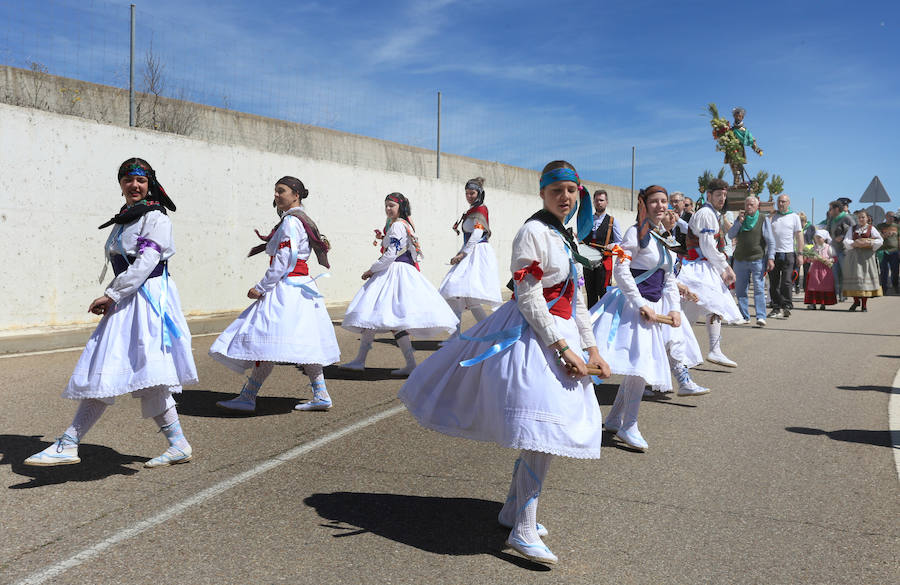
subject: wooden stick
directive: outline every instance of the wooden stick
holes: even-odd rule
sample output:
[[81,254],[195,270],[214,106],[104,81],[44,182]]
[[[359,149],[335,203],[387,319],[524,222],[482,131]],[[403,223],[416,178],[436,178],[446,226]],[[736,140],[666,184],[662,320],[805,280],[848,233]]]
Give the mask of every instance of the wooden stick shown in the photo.
[[669,325],[670,326],[674,326],[674,321],[672,317],[667,314],[656,314],[655,319],[656,322]]
[[588,372],[588,375],[602,377],[605,375],[599,368],[588,366],[587,368]]

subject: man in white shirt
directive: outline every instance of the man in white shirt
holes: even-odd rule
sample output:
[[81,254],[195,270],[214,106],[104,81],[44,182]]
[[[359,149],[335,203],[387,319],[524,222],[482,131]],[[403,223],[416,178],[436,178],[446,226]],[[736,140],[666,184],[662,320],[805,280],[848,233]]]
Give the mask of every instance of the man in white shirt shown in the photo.
[[794,268],[802,265],[803,238],[801,222],[799,216],[790,209],[790,199],[788,195],[782,194],[777,197],[777,208],[770,218],[775,251],[774,267],[770,274],[770,295],[772,303],[772,309],[768,317],[788,318],[793,308],[791,292],[792,286],[792,275]]

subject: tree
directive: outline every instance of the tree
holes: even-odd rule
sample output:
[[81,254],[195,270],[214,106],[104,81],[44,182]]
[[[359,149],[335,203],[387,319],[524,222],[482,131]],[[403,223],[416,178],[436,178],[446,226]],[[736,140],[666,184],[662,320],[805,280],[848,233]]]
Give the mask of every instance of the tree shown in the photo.
[[767,186],[769,194],[769,201],[772,201],[774,197],[784,192],[784,183],[783,179],[780,175],[776,174],[772,176],[772,177]]
[[[195,110],[187,104],[178,104],[162,95],[166,89],[165,67],[158,55],[154,54],[152,40],[150,46],[145,55],[144,68],[141,90],[142,94],[136,105],[136,126],[148,128],[160,131],[188,135],[196,125],[198,116]],[[176,99],[186,102],[186,92],[181,88]]]
[[760,170],[755,177],[751,179],[749,184],[750,192],[757,197],[761,194],[765,187],[767,178],[768,178],[768,173],[762,170]]

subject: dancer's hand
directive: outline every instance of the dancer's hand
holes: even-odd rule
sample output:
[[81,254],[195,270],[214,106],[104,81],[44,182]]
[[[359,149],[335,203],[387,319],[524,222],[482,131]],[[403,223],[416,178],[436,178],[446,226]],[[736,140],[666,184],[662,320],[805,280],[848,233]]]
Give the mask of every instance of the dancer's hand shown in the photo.
[[247,293],[247,297],[255,300],[260,298],[264,295],[261,293],[255,288],[250,288]]
[[681,327],[681,311],[669,311],[668,316],[672,318],[673,322],[672,327]]
[[367,280],[373,276],[373,272],[370,270],[366,270],[361,276],[362,280]]
[[653,322],[655,321],[656,314],[654,310],[648,305],[646,306],[642,306],[639,311],[642,317],[648,321]]
[[736,280],[736,276],[733,270],[730,266],[726,266],[726,269],[723,271],[721,276],[726,285],[732,285]]
[[97,298],[89,305],[89,312],[90,312],[96,315],[104,315],[110,310],[115,303],[112,299],[105,295]]
[[459,263],[466,255],[464,252],[461,252],[457,254],[452,258],[451,257],[450,263],[451,265],[455,265]]
[[556,350],[558,354],[558,359],[565,368],[568,374],[577,377],[582,377],[587,375],[587,367],[583,359],[573,350],[569,346],[565,339],[560,339],[551,345],[550,348]]
[[601,374],[597,376],[601,378],[608,378],[611,374],[611,370],[609,365],[600,355],[597,347],[595,346],[587,348],[588,356],[587,366],[601,370]]

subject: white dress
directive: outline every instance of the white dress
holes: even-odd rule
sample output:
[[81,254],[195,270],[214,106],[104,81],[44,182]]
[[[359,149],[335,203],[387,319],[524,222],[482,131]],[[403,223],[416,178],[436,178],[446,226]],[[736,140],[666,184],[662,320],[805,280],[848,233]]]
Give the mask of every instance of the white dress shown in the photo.
[[689,224],[691,232],[698,236],[701,259],[695,260],[682,259],[682,268],[678,275],[678,280],[688,287],[698,298],[697,302],[686,301],[684,307],[685,312],[693,321],[701,315],[712,314],[719,315],[727,323],[741,322],[742,318],[733,296],[721,277],[722,272],[728,267],[727,257],[717,250],[714,235],[720,231],[720,214],[707,204],[694,213]]
[[452,305],[465,309],[481,305],[496,307],[502,304],[501,289],[498,277],[498,266],[494,250],[489,241],[483,239],[485,230],[472,218],[468,218],[461,224],[465,242],[460,251],[466,254],[461,261],[452,267],[443,280],[438,291]]
[[269,268],[254,288],[265,295],[251,304],[215,341],[208,352],[212,357],[236,372],[241,373],[252,367],[256,361],[328,365],[340,360],[340,352],[332,324],[323,299],[319,292],[314,278],[308,276],[287,276],[294,270],[297,260],[308,261],[311,250],[305,229],[297,217],[286,214],[265,247],[266,254],[272,258]]
[[409,241],[408,233],[404,223],[398,220],[392,223],[384,237],[384,253],[370,268],[373,274],[356,294],[350,304],[342,322],[342,327],[353,332],[372,330],[380,332],[405,330],[415,337],[424,338],[440,337],[454,332],[459,321],[448,304],[435,288],[416,267],[398,258],[415,258],[416,251]]
[[[645,248],[639,246],[636,226],[631,226],[624,234],[621,246],[630,258],[613,258],[613,275],[618,287],[610,290],[591,310],[594,321],[593,331],[598,343],[598,349],[609,365],[612,373],[621,375],[642,377],[646,383],[665,391],[672,389],[671,375],[666,346],[672,337],[671,326],[647,321],[639,312],[641,307],[647,306],[657,313],[666,314],[671,310],[680,310],[680,300],[674,273],[672,255],[653,235]],[[656,301],[651,301],[642,296],[631,270],[654,271],[658,269],[663,271],[662,296]]]
[[[422,426],[448,435],[496,443],[502,446],[579,458],[598,458],[600,454],[602,417],[590,378],[574,378],[558,363],[556,353],[549,345],[562,338],[576,352],[595,345],[583,296],[578,290],[573,315],[567,319],[550,313],[542,290],[570,280],[571,257],[561,236],[540,221],[527,221],[513,241],[511,267],[514,272],[538,262],[544,274],[540,280],[530,273],[516,284],[517,297],[465,332],[464,336],[449,343],[417,366],[399,392],[399,398]],[[503,338],[509,338],[510,346],[468,368],[459,363],[483,354]],[[519,337],[502,334],[525,326]],[[481,338],[499,336],[491,341],[468,341],[465,337]],[[576,288],[582,270],[576,268],[573,284]]]
[[[175,252],[170,219],[163,212],[154,210],[126,225],[114,225],[105,247],[107,256],[126,253],[131,265],[113,279],[104,293],[116,303],[103,317],[88,341],[63,394],[65,398],[77,399],[98,398],[110,404],[115,396],[150,388],[165,387],[172,393],[182,392],[182,385],[198,383],[198,379],[191,348],[191,336],[183,314],[175,281],[165,273],[159,276],[148,277],[161,261],[167,261]],[[154,243],[158,250],[152,245],[141,244],[145,240]]]

